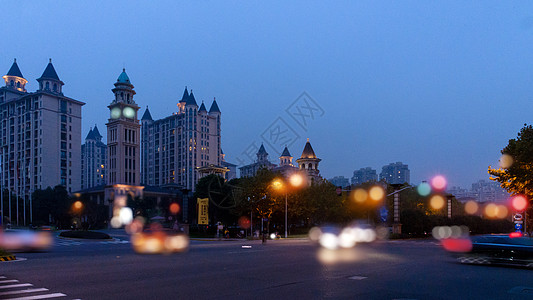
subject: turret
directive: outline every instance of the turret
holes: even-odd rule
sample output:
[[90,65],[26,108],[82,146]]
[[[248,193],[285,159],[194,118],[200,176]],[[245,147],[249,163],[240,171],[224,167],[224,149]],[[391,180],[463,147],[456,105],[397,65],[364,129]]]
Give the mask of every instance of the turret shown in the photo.
[[39,83],[39,91],[44,91],[57,94],[62,94],[62,87],[64,84],[59,78],[57,74],[50,58],[49,62],[43,73],[40,78],[36,79]]
[[7,74],[2,77],[5,81],[5,85],[6,87],[14,89],[21,92],[26,92],[25,85],[28,81],[24,78],[18,66],[15,58],[13,63]]

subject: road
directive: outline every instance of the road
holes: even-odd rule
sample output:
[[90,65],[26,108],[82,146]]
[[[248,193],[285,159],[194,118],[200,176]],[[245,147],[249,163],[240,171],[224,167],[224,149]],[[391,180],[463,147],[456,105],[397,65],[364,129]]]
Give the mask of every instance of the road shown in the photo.
[[464,265],[458,264],[450,257],[432,240],[387,241],[364,245],[345,251],[331,251],[321,250],[306,240],[285,240],[269,241],[265,246],[258,241],[192,241],[189,252],[170,255],[140,255],[133,252],[126,236],[119,236],[114,242],[57,240],[52,251],[41,253],[20,253],[16,255],[23,260],[0,263],[0,298],[15,297],[1,293],[14,289],[1,287],[10,284],[32,284],[15,289],[43,288],[48,290],[15,296],[54,295],[64,299],[325,299],[509,299],[533,299],[532,271],[527,269]]

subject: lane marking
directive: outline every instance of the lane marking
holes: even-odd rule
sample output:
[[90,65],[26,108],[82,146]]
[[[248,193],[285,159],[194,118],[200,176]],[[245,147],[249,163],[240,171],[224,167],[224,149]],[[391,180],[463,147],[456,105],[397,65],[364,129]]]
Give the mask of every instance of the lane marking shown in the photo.
[[368,278],[369,277],[361,276],[353,276],[349,277],[349,279],[356,280],[363,280]]
[[48,291],[48,289],[44,288],[34,288],[32,289],[19,290],[4,292],[0,292],[0,296],[7,295],[11,295],[27,293],[40,292],[44,291]]
[[7,283],[11,283],[20,282],[17,280],[2,280],[4,281],[0,281],[0,284]]
[[40,295],[24,297],[14,298],[10,298],[10,300],[30,300],[43,299],[47,299],[60,297],[64,297],[67,295],[65,294],[59,293],[56,293],[52,294]]
[[6,261],[2,263],[10,263],[22,261],[26,261],[27,259],[28,258],[17,257],[17,258],[16,260]]
[[34,285],[27,283],[23,283],[25,284],[20,284],[8,285],[0,286],[0,289],[5,289],[19,287],[33,286]]

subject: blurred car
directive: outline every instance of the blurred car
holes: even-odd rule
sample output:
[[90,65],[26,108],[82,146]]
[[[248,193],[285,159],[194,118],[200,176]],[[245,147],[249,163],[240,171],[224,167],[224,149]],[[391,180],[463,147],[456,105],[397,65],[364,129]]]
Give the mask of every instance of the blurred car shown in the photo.
[[38,232],[26,230],[7,230],[5,231],[0,231],[0,248],[12,252],[35,251],[44,251],[50,249],[53,239],[51,233],[46,231],[38,231]]
[[189,238],[186,234],[162,227],[158,224],[150,224],[152,225],[139,232],[132,232],[131,239],[131,243],[135,252],[141,254],[167,254],[179,252],[184,252],[188,250],[189,243]]
[[471,264],[496,264],[522,266],[533,268],[533,239],[528,237],[511,237],[508,235],[484,235],[480,236],[471,237],[471,250],[466,252],[456,254],[457,258],[460,263]]

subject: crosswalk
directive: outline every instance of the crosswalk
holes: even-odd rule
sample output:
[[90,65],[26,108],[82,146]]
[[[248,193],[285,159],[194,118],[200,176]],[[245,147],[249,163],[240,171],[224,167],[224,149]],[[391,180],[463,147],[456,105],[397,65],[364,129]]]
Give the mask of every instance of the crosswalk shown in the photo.
[[68,296],[63,293],[50,291],[49,289],[42,287],[34,287],[34,285],[30,283],[26,283],[20,282],[16,279],[7,278],[6,276],[0,276],[0,299],[19,300],[53,299],[64,298]]
[[65,240],[56,240],[54,243],[55,246],[76,246],[88,244],[128,244],[131,242],[127,240],[116,239],[112,239],[114,240],[106,241],[85,241]]

